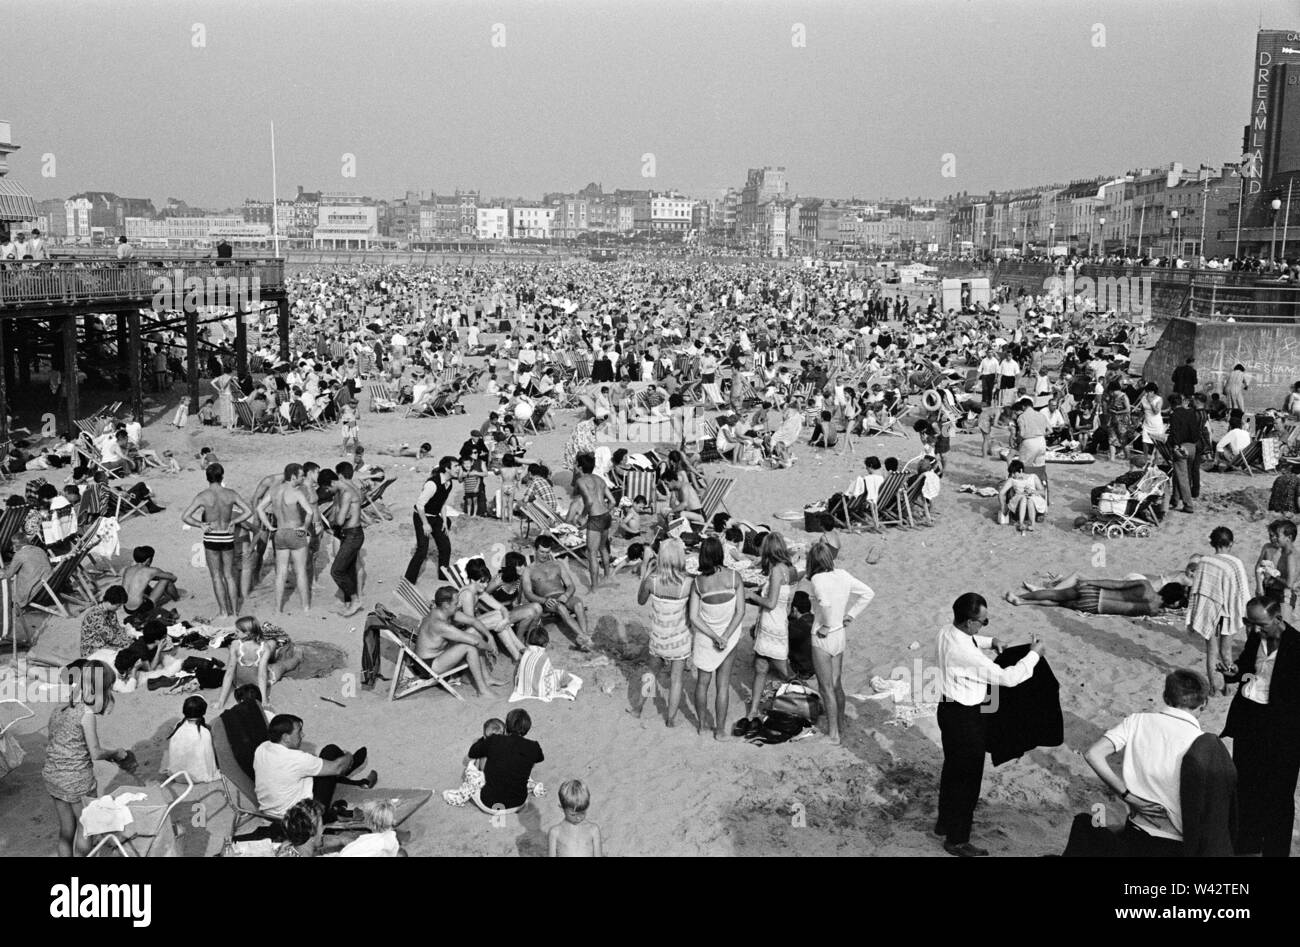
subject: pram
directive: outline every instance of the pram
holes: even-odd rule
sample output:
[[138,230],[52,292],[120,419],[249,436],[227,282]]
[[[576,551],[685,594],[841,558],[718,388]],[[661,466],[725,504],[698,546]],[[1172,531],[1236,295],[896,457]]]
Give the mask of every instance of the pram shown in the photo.
[[1097,536],[1104,535],[1110,538],[1118,538],[1127,534],[1147,539],[1159,522],[1153,509],[1163,497],[1170,482],[1168,475],[1153,464],[1143,470],[1139,479],[1131,485],[1127,494],[1108,490],[1109,484],[1093,489],[1093,505],[1090,519],[1079,527]]

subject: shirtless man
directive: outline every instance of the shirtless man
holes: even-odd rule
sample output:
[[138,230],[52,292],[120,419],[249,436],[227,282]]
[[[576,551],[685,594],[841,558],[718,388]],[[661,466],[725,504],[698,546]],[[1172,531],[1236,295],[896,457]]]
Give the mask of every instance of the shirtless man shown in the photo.
[[[283,613],[286,600],[285,590],[290,560],[293,564],[298,594],[305,615],[310,614],[311,598],[311,586],[307,566],[309,531],[308,525],[314,516],[314,510],[303,489],[304,479],[301,464],[291,463],[285,466],[282,482],[272,487],[263,498],[257,508],[257,516],[268,533],[273,530],[276,556],[276,600],[278,612]],[[270,514],[275,515],[275,527],[271,525]]]
[[678,517],[684,517],[697,529],[705,524],[702,503],[697,492],[684,472],[679,470],[669,475],[666,485],[671,492],[669,510],[667,516],[669,522]]
[[576,651],[590,651],[593,647],[593,641],[587,629],[587,619],[584,605],[577,595],[576,583],[567,565],[555,558],[556,541],[548,535],[540,535],[535,541],[536,560],[524,572],[520,583],[526,601],[539,604],[542,608],[542,621],[549,619],[558,620],[576,636]]
[[595,460],[591,453],[583,452],[576,457],[576,466],[580,472],[573,484],[576,496],[569,514],[569,521],[576,525],[585,513],[590,590],[594,590],[598,583],[598,559],[602,575],[608,577],[610,573],[610,543],[609,534],[612,523],[611,511],[615,502],[605,481],[594,474]]
[[318,481],[321,486],[332,490],[335,497],[330,519],[334,525],[339,544],[331,569],[331,577],[337,585],[343,603],[338,613],[345,617],[355,614],[361,607],[358,573],[358,560],[364,541],[364,531],[361,525],[361,493],[352,480],[353,468],[349,462],[340,462],[333,471],[325,470],[320,473]]
[[467,665],[478,696],[493,696],[488,688],[502,683],[487,677],[480,652],[496,653],[496,646],[489,634],[481,634],[469,629],[458,627],[451,620],[457,608],[455,589],[445,585],[439,587],[435,593],[433,607],[419,626],[415,653],[437,673],[444,674],[462,663]]
[[[243,523],[241,528],[235,532],[241,560],[241,594],[243,599],[248,599],[260,576],[266,548],[272,535],[255,516]],[[273,473],[262,478],[254,490],[251,500],[251,507],[255,512],[268,492],[278,483],[282,482],[281,474]]]
[[[177,576],[152,566],[155,550],[150,546],[138,546],[133,551],[133,565],[126,567],[122,574],[121,583],[129,595],[124,610],[129,620],[133,616],[151,611],[155,608],[181,598],[175,584]],[[214,577],[214,589],[217,584]]]
[[223,486],[224,472],[222,465],[213,463],[206,468],[207,488],[198,494],[183,514],[182,519],[185,524],[204,530],[203,542],[206,561],[220,617],[236,617],[242,605],[243,597],[235,566],[236,531],[239,525],[252,517],[252,508],[234,491]]

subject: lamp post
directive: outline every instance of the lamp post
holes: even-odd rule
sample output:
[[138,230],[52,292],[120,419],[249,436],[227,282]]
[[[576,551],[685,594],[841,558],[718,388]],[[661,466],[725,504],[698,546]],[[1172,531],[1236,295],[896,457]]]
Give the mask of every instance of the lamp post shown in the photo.
[[1276,221],[1277,213],[1281,207],[1281,200],[1275,197],[1271,202],[1270,206],[1272,210],[1272,235],[1270,247],[1270,264],[1276,260]]
[[1176,210],[1170,210],[1171,222],[1170,251],[1171,261],[1176,255],[1176,230],[1178,222],[1179,212]]
[[1055,223],[1054,220],[1049,224],[1049,237],[1047,250],[1047,254],[1050,259],[1054,257],[1054,235]]
[[1099,227],[1099,231],[1098,235],[1099,239],[1099,253],[1103,258],[1105,255],[1105,242],[1104,229],[1106,221],[1105,215],[1098,218]]

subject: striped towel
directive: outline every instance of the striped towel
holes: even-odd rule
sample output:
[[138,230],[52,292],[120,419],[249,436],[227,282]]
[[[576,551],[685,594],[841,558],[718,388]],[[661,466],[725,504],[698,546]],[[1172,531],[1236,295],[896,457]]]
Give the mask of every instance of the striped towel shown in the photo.
[[533,698],[547,703],[556,698],[575,699],[583,683],[581,679],[567,672],[554,669],[544,648],[529,645],[523,652],[517,668],[514,692],[509,699],[510,703]]
[[1203,557],[1197,566],[1190,593],[1187,614],[1187,627],[1208,641],[1219,635],[1236,635],[1244,632],[1244,617],[1249,596],[1249,584],[1244,564],[1237,557],[1226,553]]

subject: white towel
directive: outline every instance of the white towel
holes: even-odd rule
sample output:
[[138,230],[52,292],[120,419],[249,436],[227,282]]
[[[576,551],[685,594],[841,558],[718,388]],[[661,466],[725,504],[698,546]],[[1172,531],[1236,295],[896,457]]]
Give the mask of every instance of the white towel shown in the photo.
[[543,648],[529,645],[522,653],[516,673],[515,688],[509,700],[515,702],[530,699],[536,699],[546,702],[559,698],[574,700],[583,685],[582,679],[570,673],[553,668]]

